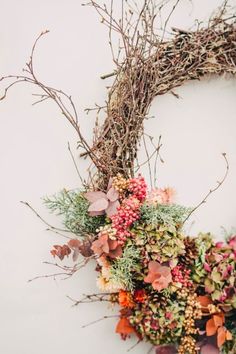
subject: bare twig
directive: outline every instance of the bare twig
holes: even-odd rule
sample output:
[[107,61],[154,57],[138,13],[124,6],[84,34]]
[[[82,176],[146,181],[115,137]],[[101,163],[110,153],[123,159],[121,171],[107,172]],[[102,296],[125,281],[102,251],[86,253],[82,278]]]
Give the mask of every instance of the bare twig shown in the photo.
[[216,187],[212,188],[206,195],[199,204],[196,205],[196,207],[194,207],[185,219],[183,223],[183,224],[189,219],[191,215],[205,203],[206,203],[207,199],[222,186],[226,179],[228,175],[229,169],[229,163],[227,158],[226,153],[222,153],[222,155],[224,159],[226,165],[226,169],[225,173],[223,177],[220,181],[217,181],[217,183]]
[[103,316],[103,317],[89,323],[82,326],[82,328],[85,328],[98,323],[104,320],[114,318],[119,318],[119,315],[113,315],[109,316]]
[[[47,227],[48,225],[48,229],[50,229],[52,231],[56,231],[70,233],[72,232],[68,230],[55,227],[48,223],[45,219],[41,217],[37,211],[27,202],[23,201],[19,201],[23,204],[29,208]],[[70,239],[73,237],[68,237],[66,238]],[[65,234],[64,237],[66,237]]]

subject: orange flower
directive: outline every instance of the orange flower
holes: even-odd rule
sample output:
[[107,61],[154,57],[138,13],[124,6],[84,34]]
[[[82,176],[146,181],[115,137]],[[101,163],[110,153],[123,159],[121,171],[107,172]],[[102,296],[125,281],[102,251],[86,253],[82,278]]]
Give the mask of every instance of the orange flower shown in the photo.
[[120,290],[119,294],[118,299],[120,306],[129,308],[133,308],[134,306],[133,298],[132,297],[131,293],[128,292],[123,290]]

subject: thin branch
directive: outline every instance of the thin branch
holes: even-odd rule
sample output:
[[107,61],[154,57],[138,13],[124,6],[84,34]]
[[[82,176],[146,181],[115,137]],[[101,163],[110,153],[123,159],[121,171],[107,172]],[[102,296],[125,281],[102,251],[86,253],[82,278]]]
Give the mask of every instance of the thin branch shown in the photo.
[[[26,206],[41,220],[50,230],[55,231],[71,233],[72,232],[68,230],[55,227],[48,223],[45,219],[41,217],[37,211],[27,202],[23,201],[20,201],[20,203],[24,204]],[[73,237],[67,237],[70,239]]]
[[199,204],[194,208],[192,210],[185,219],[183,223],[183,224],[189,219],[191,215],[205,203],[206,203],[207,199],[222,186],[226,179],[228,175],[229,171],[229,163],[227,158],[226,153],[222,153],[222,155],[224,159],[226,165],[226,169],[225,173],[223,177],[219,182],[218,180],[216,187],[215,187],[211,189],[210,190]]
[[121,316],[117,315],[112,315],[110,316],[103,316],[103,317],[89,323],[82,326],[82,328],[85,328],[98,323],[104,320],[114,318],[118,318]]
[[84,182],[80,173],[76,162],[73,154],[70,147],[70,143],[68,141],[68,149],[73,162],[75,168],[77,172],[79,178],[82,185],[83,187],[84,183]]

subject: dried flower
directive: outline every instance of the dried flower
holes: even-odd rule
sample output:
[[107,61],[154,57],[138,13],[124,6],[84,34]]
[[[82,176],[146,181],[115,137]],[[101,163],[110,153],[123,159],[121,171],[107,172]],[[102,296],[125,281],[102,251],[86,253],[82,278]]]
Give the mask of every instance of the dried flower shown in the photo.
[[175,194],[176,194],[175,190],[169,187],[162,189],[160,188],[152,189],[150,193],[148,195],[146,200],[148,204],[152,205],[161,204],[172,204],[174,199]]
[[53,257],[57,256],[60,260],[63,260],[66,255],[68,257],[71,252],[71,249],[67,246],[69,245],[64,244],[63,246],[57,245],[52,246],[55,248],[50,251],[50,252],[53,256]]
[[88,209],[90,216],[92,216],[103,215],[105,212],[109,218],[110,217],[116,213],[119,206],[120,205],[119,200],[119,193],[114,187],[110,187],[107,192],[108,193],[105,193],[101,191],[95,191],[84,193],[84,197],[91,203]]
[[99,256],[104,255],[105,255],[111,258],[116,258],[121,256],[122,254],[122,249],[121,247],[116,240],[113,240],[109,239],[109,235],[105,234],[102,233],[97,240],[92,243],[92,247],[91,248],[95,254]]
[[128,188],[129,190],[133,195],[136,198],[141,202],[143,202],[145,199],[147,192],[147,185],[144,178],[140,175],[139,174],[138,178],[133,178],[129,180],[129,184]]
[[124,291],[125,290],[120,290],[119,292],[118,299],[120,306],[129,308],[133,308],[135,304],[134,303],[133,298],[130,292]]
[[158,291],[160,291],[168,287],[168,286],[172,281],[171,269],[167,266],[163,266],[159,263],[154,261],[151,261],[148,266],[148,271],[149,269],[148,275],[144,278],[144,282],[149,283],[151,283],[154,289]]

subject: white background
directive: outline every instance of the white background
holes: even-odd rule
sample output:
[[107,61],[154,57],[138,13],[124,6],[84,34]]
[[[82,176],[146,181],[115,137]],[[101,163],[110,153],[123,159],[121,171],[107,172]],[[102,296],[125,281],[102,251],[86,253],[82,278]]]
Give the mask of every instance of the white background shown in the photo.
[[[51,261],[49,251],[53,244],[63,242],[57,236],[45,231],[45,227],[30,211],[20,204],[20,200],[28,201],[45,217],[52,223],[58,224],[58,217],[49,214],[42,204],[41,196],[52,194],[64,188],[74,188],[80,185],[67,149],[67,141],[71,143],[77,158],[75,133],[50,102],[31,107],[33,87],[24,85],[13,88],[6,100],[0,103],[0,164],[1,168],[0,201],[1,205],[0,308],[0,354],[61,354],[124,353],[135,341],[122,342],[114,332],[116,319],[110,319],[82,330],[83,325],[112,312],[103,304],[82,305],[78,308],[72,308],[66,294],[78,299],[84,293],[96,293],[94,266],[90,266],[70,280],[56,282],[51,279],[43,279],[27,284],[27,280],[37,275],[51,273],[55,270],[45,265],[42,261]],[[228,229],[236,225],[235,211],[236,207],[235,188],[236,166],[236,102],[235,97],[236,81],[228,78],[212,79],[189,83],[175,90],[182,98],[178,100],[171,94],[156,98],[151,113],[156,117],[147,123],[147,130],[163,136],[162,155],[166,163],[158,166],[158,181],[160,186],[170,185],[178,190],[178,203],[195,206],[224,173],[224,163],[220,153],[226,152],[230,163],[230,174],[224,185],[194,216],[195,223],[190,230],[192,234],[211,230],[220,239],[222,224]],[[82,0],[5,0],[1,0],[0,45],[0,76],[10,73],[19,73],[28,58],[33,41],[42,30],[47,29],[51,31],[39,44],[35,63],[39,77],[49,84],[71,93],[77,105],[84,134],[91,140],[93,121],[92,117],[84,115],[83,109],[96,103],[104,104],[107,83],[99,79],[100,75],[112,71],[112,63],[107,38],[107,31],[100,23],[93,9],[81,6]],[[189,0],[182,0],[181,5],[173,19],[173,24],[186,29],[195,18],[205,19],[220,2],[215,0],[197,0],[193,6]],[[137,354],[146,353],[150,345],[142,344],[132,351]],[[86,163],[78,160],[82,174],[86,176]],[[119,7],[120,1],[116,0],[114,6]],[[143,173],[149,175],[146,168]]]

